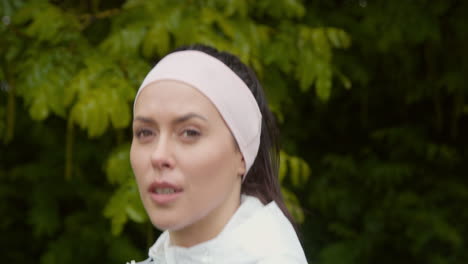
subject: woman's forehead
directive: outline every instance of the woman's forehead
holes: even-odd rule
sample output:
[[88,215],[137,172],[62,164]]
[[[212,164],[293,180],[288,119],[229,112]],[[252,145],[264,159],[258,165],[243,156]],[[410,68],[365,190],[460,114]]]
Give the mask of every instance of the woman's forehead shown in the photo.
[[182,82],[169,80],[165,80],[150,84],[143,89],[135,104],[135,117],[141,115],[145,116],[159,114],[179,116],[185,115],[191,113],[197,114],[203,116],[208,119],[216,115],[222,118],[216,108],[209,99],[195,88]]

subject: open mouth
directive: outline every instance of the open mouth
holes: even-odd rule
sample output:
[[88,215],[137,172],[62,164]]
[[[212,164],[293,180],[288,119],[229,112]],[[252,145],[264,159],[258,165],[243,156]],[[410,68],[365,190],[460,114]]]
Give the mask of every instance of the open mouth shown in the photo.
[[151,199],[156,203],[160,205],[168,205],[177,200],[181,195],[183,191],[183,189],[176,185],[171,183],[165,182],[154,182],[154,183],[150,185],[148,190],[150,194]]
[[160,188],[156,187],[153,191],[154,193],[159,194],[172,194],[177,193],[182,191],[174,188]]

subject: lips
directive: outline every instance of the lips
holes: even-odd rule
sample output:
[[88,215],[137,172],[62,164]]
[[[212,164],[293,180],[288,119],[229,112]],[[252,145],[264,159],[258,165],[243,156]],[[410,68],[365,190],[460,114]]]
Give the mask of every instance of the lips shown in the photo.
[[184,190],[180,187],[176,185],[166,182],[154,182],[149,186],[148,191],[150,194],[151,199],[157,204],[162,205],[167,205],[173,202],[179,198],[183,191]]

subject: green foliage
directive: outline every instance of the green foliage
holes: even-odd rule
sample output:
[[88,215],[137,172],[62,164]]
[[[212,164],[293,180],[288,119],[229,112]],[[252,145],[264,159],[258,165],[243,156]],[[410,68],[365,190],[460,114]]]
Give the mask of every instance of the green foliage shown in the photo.
[[141,81],[154,63],[172,49],[186,44],[202,43],[233,52],[256,71],[267,93],[270,105],[281,126],[283,148],[280,160],[280,179],[287,206],[302,227],[304,246],[310,263],[334,264],[345,263],[430,263],[456,264],[467,262],[468,213],[464,206],[468,202],[467,139],[468,92],[465,82],[468,71],[467,3],[453,0],[377,1],[224,0],[94,1],[30,1],[0,0],[0,9],[0,197],[1,231],[0,245],[5,263],[122,263],[131,259],[143,258],[154,238],[140,200],[129,162],[130,127],[133,98]]
[[[310,174],[310,169],[307,163],[299,157],[288,155],[282,150],[280,154],[280,159],[279,178],[280,182],[283,186],[287,185],[286,179],[290,179],[290,183],[295,189],[299,189],[308,181]],[[304,219],[304,213],[302,209],[297,195],[288,189],[282,186],[282,193],[284,197],[286,205],[294,218],[298,223],[303,223]]]
[[129,146],[124,146],[112,153],[107,161],[106,170],[108,181],[119,186],[118,190],[113,194],[104,211],[104,215],[112,220],[112,233],[116,235],[120,234],[125,224],[129,219],[138,223],[142,223],[148,220],[147,219],[145,211],[140,200],[138,188],[134,179],[130,163],[129,154],[130,150]]
[[[322,99],[330,95],[332,78],[332,48],[348,48],[349,36],[341,29],[316,27],[292,21],[304,17],[306,10],[300,1],[276,1],[272,9],[272,1],[196,1],[189,6],[183,1],[128,1],[121,5],[98,0],[88,7],[69,1],[58,4],[51,1],[4,1],[1,48],[6,51],[1,57],[2,93],[8,94],[0,106],[2,120],[0,128],[5,143],[4,148],[15,155],[2,156],[2,173],[8,184],[22,182],[31,187],[31,198],[27,205],[28,220],[24,221],[37,241],[44,241],[30,255],[35,255],[43,263],[74,263],[76,254],[70,249],[80,247],[80,262],[103,257],[98,248],[103,247],[114,249],[115,256],[109,256],[109,260],[124,261],[132,255],[139,256],[129,242],[132,238],[123,228],[148,221],[140,201],[129,163],[129,143],[128,130],[130,125],[132,101],[137,87],[155,59],[183,44],[202,43],[233,52],[257,71],[262,78],[272,71],[287,74],[296,73],[291,81],[304,80],[309,73],[300,67],[314,66],[314,80],[301,85],[303,92],[316,85]],[[296,156],[283,154],[282,180],[285,184],[283,190],[289,207],[300,223],[305,220],[299,199],[293,191],[308,180],[309,168],[305,161]],[[301,55],[296,51],[287,59],[288,65],[283,65],[283,57],[271,52],[275,46],[283,51],[302,49],[323,59],[327,71],[315,66],[320,62],[308,61],[308,65],[297,64]],[[38,127],[35,136],[22,143],[23,132],[30,122],[29,118],[35,121],[32,127]],[[19,162],[22,151],[30,143],[38,154]],[[280,117],[285,97],[272,98],[272,106]],[[287,87],[286,82],[279,86],[269,82],[267,89],[272,96]],[[47,173],[52,182],[48,184],[37,184]],[[8,191],[5,198],[23,200]],[[82,241],[97,250],[81,248]],[[18,262],[18,258],[12,253],[6,259]],[[82,212],[82,204],[87,204],[88,212]],[[14,120],[20,121],[18,125],[12,126]],[[141,229],[134,236],[142,236]],[[44,176],[34,177],[40,171]],[[140,244],[142,251],[148,246]],[[87,224],[95,218],[95,224]],[[280,44],[271,44],[280,39]],[[12,209],[5,207],[4,212]]]
[[[332,54],[331,47],[342,48],[347,48],[350,44],[350,37],[342,30],[334,28],[318,28],[314,29],[306,26],[299,27],[299,48],[301,51],[301,58],[295,71],[300,83],[301,90],[306,91],[309,89],[312,84],[315,84],[317,96],[324,101],[329,100],[332,82],[332,65],[331,60]],[[345,86],[349,87],[350,83],[346,82]],[[313,47],[313,49],[309,49],[306,47]]]

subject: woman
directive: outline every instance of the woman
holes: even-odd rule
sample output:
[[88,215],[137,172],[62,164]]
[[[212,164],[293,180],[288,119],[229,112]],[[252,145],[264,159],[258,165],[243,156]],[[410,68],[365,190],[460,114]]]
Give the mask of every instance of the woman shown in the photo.
[[131,150],[131,162],[137,182],[141,199],[153,225],[160,230],[165,230],[149,250],[149,259],[140,263],[258,263],[262,264],[281,263],[307,263],[304,254],[281,195],[278,180],[278,150],[274,122],[261,87],[254,73],[235,56],[206,46],[196,45],[180,49],[163,58],[148,74],[140,87],[135,99],[133,129],[134,134]]

